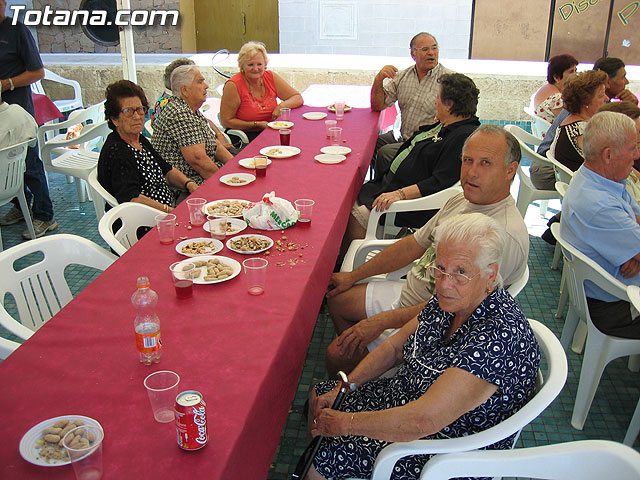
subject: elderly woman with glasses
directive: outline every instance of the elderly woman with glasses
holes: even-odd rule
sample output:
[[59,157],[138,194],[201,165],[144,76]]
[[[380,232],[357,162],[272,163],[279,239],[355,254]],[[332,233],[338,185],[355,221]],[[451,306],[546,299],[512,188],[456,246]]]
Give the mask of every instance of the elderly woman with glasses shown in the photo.
[[[496,221],[480,213],[457,215],[442,223],[434,233],[435,261],[429,266],[435,279],[435,294],[420,314],[371,353],[349,374],[349,380],[359,387],[345,398],[341,412],[330,408],[337,393],[335,381],[318,383],[311,397],[310,420],[311,434],[325,437],[307,479],[370,478],[375,460],[380,450],[392,442],[410,441],[422,438],[452,438],[479,432],[500,423],[519,409],[533,396],[540,358],[539,347],[527,320],[516,301],[502,287],[498,271],[506,239],[506,232]],[[396,464],[392,479],[417,479],[428,455],[405,457]],[[400,367],[392,377],[377,378],[395,365]],[[510,439],[504,439],[489,448],[509,448]]]
[[163,160],[150,143],[141,133],[143,128],[145,115],[148,110],[148,102],[145,94],[141,87],[127,80],[121,80],[109,85],[106,90],[105,115],[108,120],[108,124],[113,131],[107,138],[101,150],[98,163],[98,179],[101,185],[121,203],[128,201],[142,203],[165,212],[171,211],[175,204],[174,195],[169,186],[184,189],[191,193],[197,188],[197,184]]

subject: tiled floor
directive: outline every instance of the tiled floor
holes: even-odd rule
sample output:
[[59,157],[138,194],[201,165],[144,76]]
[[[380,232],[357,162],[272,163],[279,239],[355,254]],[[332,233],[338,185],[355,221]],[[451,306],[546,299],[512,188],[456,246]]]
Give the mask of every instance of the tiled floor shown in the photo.
[[[622,441],[640,394],[640,374],[627,371],[625,360],[613,361],[606,369],[601,381],[583,431],[574,430],[569,423],[576,392],[582,357],[570,351],[568,355],[569,365],[569,375],[566,386],[557,400],[535,421],[523,431],[519,446],[530,446],[584,439],[607,439]],[[317,323],[307,354],[303,370],[268,478],[272,480],[288,480],[296,462],[306,445],[306,424],[302,417],[303,404],[313,383],[326,377],[324,366],[324,352],[334,335],[331,321],[324,309],[319,314]],[[532,235],[529,260],[530,276],[528,285],[518,297],[526,314],[530,317],[541,321],[559,336],[564,322],[553,317],[557,305],[560,271],[552,271],[550,267],[554,249],[537,237],[544,228],[545,220],[540,220],[538,207],[530,206],[526,220]],[[50,173],[51,191],[59,227],[55,233],[75,233],[106,247],[97,231],[97,223],[92,203],[78,204],[74,184],[67,184],[64,177]],[[21,242],[20,234],[26,228],[21,224],[1,228],[5,249]],[[95,272],[66,272],[76,293],[94,277]],[[0,216],[8,211],[10,205],[0,206]],[[551,202],[549,217],[559,204]],[[0,330],[0,335],[11,337],[8,333]]]

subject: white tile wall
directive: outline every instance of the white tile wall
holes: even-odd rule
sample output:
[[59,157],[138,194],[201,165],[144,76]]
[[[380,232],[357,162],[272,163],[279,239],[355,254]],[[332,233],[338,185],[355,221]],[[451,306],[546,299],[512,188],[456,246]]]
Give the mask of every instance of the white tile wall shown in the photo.
[[280,53],[309,53],[405,56],[409,55],[408,44],[413,35],[420,31],[428,31],[437,37],[440,45],[440,57],[445,58],[468,58],[468,53],[472,0],[449,0],[445,2],[438,0],[341,0],[347,3],[353,2],[357,5],[356,40],[319,38],[319,24],[320,0],[279,0],[280,34]]

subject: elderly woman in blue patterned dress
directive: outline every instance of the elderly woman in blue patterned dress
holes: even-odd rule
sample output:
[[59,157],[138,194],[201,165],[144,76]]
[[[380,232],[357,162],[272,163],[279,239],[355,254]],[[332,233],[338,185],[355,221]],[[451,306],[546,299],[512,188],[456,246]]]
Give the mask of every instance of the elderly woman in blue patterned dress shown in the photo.
[[175,204],[175,197],[169,186],[192,192],[197,188],[197,184],[163,160],[150,143],[141,133],[143,128],[145,115],[148,110],[148,102],[145,94],[141,87],[127,80],[121,80],[109,85],[106,90],[105,114],[113,131],[107,138],[101,150],[98,163],[98,179],[101,185],[121,203],[131,201],[145,204],[165,212],[171,211]]
[[[311,396],[310,420],[311,434],[326,436],[307,478],[311,480],[322,479],[370,478],[375,460],[380,450],[391,442],[409,441],[424,438],[453,438],[484,430],[504,420],[524,405],[533,395],[540,357],[539,347],[527,320],[516,301],[502,287],[498,271],[506,236],[504,229],[491,218],[479,213],[455,216],[440,225],[435,232],[436,259],[431,266],[435,280],[435,294],[420,314],[366,357],[348,376],[359,388],[346,397],[341,412],[330,409],[337,392],[336,382],[320,382]],[[429,456],[408,456],[396,463],[393,479],[416,479]],[[398,364],[400,369],[390,379],[377,377]],[[490,448],[509,448],[506,440],[495,444]]]

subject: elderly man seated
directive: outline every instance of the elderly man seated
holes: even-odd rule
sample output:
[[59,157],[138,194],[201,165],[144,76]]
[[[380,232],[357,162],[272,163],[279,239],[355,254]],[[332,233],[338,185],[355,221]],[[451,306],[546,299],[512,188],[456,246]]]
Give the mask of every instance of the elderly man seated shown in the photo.
[[[607,271],[625,284],[640,285],[640,208],[625,188],[625,180],[628,176],[635,160],[640,157],[637,129],[633,120],[621,113],[601,112],[593,116],[585,129],[583,142],[584,164],[578,169],[563,200],[561,229],[568,242],[595,261]],[[640,338],[640,319],[632,315],[629,303],[618,299],[591,283],[586,283],[585,288],[590,316],[595,326],[605,334],[628,338]]]
[[[430,221],[414,234],[401,239],[352,272],[334,273],[329,284],[334,288],[327,293],[329,310],[339,336],[329,347],[327,353],[327,368],[332,377],[339,370],[351,371],[365,355],[421,311],[434,292],[434,280],[428,267],[433,260],[433,230],[445,219],[463,213],[480,212],[493,218],[507,230],[507,240],[500,270],[505,285],[509,285],[522,275],[527,263],[529,247],[528,233],[509,190],[521,157],[518,142],[512,135],[497,125],[483,124],[466,141],[462,149],[461,182],[464,191],[450,199]],[[408,273],[406,282],[378,281],[355,285],[359,281],[374,275],[391,272],[410,264],[418,259],[419,263]]]
[[171,86],[175,99],[166,105],[161,115],[158,116],[154,125],[154,134],[151,140],[152,145],[161,156],[165,160],[199,185],[212,175],[233,156],[221,145],[216,145],[216,137],[202,113],[198,110],[206,100],[208,84],[196,65],[185,65],[176,68],[171,75]]

